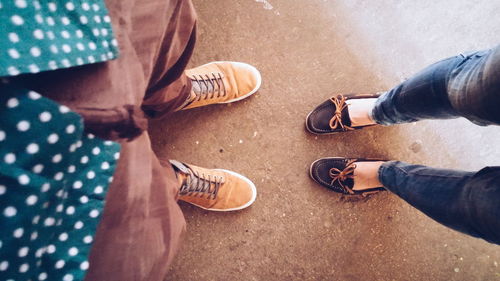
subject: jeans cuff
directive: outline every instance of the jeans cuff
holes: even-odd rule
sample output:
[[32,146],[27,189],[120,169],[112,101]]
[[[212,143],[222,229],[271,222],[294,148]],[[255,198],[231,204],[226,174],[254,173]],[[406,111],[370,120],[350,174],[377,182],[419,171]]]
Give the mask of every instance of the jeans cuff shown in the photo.
[[380,95],[377,99],[373,108],[369,113],[368,111],[369,118],[376,123],[380,125],[391,125],[391,123],[388,123],[381,121],[381,118],[379,118],[381,115],[380,110],[380,105],[383,101],[383,100],[386,96],[388,92],[384,92],[384,93]]
[[389,191],[393,192],[394,193],[390,188],[392,188],[390,182],[387,178],[387,174],[388,170],[392,169],[398,162],[399,161],[387,161],[380,166],[378,170],[378,179],[381,184],[382,182],[383,187]]

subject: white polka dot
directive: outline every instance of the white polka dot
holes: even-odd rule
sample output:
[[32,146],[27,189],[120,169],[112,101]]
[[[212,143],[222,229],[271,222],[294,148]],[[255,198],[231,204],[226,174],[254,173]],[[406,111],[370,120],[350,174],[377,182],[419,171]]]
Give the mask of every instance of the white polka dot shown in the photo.
[[21,8],[26,8],[27,6],[27,2],[24,0],[16,0],[15,3],[16,7]]
[[83,270],[87,270],[89,267],[89,262],[87,261],[85,261],[80,264],[80,269]]
[[32,65],[29,65],[30,72],[33,73],[38,73],[40,70],[38,66],[34,64],[30,64]]
[[107,15],[103,17],[104,22],[109,23],[110,21],[110,17]]
[[16,157],[15,154],[11,153],[7,153],[4,157],[4,162],[8,164],[11,164],[15,162],[16,161]]
[[76,147],[79,148],[82,146],[82,143],[83,145],[82,141],[79,140],[78,142],[77,140]]
[[84,226],[83,222],[79,221],[77,221],[74,226],[75,229],[80,229]]
[[114,179],[112,175],[111,177],[108,178],[108,183],[112,183],[113,179]]
[[95,11],[99,11],[99,7],[100,9],[99,5],[95,4],[93,4],[92,7],[94,10]]
[[112,39],[111,44],[116,47],[118,46],[118,43],[116,39]]
[[84,156],[80,158],[82,159],[79,161],[83,164],[84,164],[88,163],[89,159],[89,157],[88,156]]
[[64,176],[64,173],[60,172],[57,172],[54,177],[55,180],[58,181],[62,180]]
[[73,275],[71,274],[66,274],[65,276],[64,274],[63,281],[73,281],[74,279]]
[[32,205],[36,204],[36,203],[38,199],[36,195],[30,195],[26,200],[26,204],[31,206]]
[[60,106],[59,107],[59,111],[62,113],[67,113],[71,110],[66,106],[62,105]]
[[89,213],[89,215],[90,217],[95,218],[99,216],[99,211],[95,209],[93,210]]
[[38,0],[33,0],[32,2],[34,7],[35,7],[36,10],[40,10],[41,8],[41,6]]
[[19,52],[15,49],[9,49],[8,52],[10,57],[14,59],[16,59],[20,58],[20,56]]
[[39,116],[40,121],[43,122],[47,122],[51,120],[52,116],[50,112],[44,111],[46,112],[42,112]]
[[0,185],[0,195],[3,195],[6,191],[6,187],[4,185]]
[[55,268],[58,269],[62,269],[60,268],[64,267],[65,264],[64,260],[58,260],[55,264]]
[[50,31],[47,31],[46,33],[48,38],[51,40],[54,40],[55,38],[55,36],[54,32]]
[[25,185],[29,184],[30,180],[30,179],[27,174],[23,174],[18,177],[18,181],[21,185]]
[[91,243],[93,240],[92,236],[88,235],[89,236],[85,236],[83,239],[83,242],[87,244]]
[[7,217],[11,217],[16,215],[17,211],[16,207],[10,206],[4,209],[4,215]]
[[15,33],[11,32],[10,34],[9,32],[9,39],[12,43],[16,43],[20,41],[19,36]]
[[81,30],[77,30],[76,33],[76,35],[78,38],[82,38],[83,36],[83,32]]
[[94,171],[89,171],[87,174],[87,178],[90,179],[91,179],[95,178],[95,174],[96,175]]
[[58,163],[62,160],[62,156],[61,154],[57,154],[52,157],[52,162],[54,163]]
[[44,34],[42,30],[38,29],[37,29],[33,31],[33,36],[37,39],[42,39],[44,38]]
[[101,17],[99,15],[95,15],[94,17],[94,21],[98,23],[101,23]]
[[61,61],[62,65],[66,67],[70,67],[71,65],[68,59],[64,59],[62,60]]
[[3,261],[1,262],[0,263],[0,271],[6,271],[8,267],[9,264],[8,261]]
[[74,256],[78,254],[78,249],[76,247],[72,247],[68,250],[68,253],[70,256]]
[[32,168],[32,171],[37,174],[39,174],[43,171],[44,167],[42,164],[38,164],[36,165]]
[[57,6],[56,5],[54,2],[50,2],[49,4],[48,2],[48,7],[50,11],[55,12],[57,10]]
[[114,159],[117,160],[120,158],[120,153],[118,152],[117,151],[114,155]]
[[24,257],[28,254],[29,250],[29,248],[27,247],[23,247],[19,249],[18,254],[19,257]]
[[101,54],[101,60],[104,61],[108,58],[107,57],[106,54]]
[[33,231],[35,232],[31,233],[30,240],[32,241],[36,240],[38,236],[38,232],[37,231]]
[[80,22],[83,24],[87,24],[88,22],[88,20],[86,16],[80,16]]
[[19,272],[21,273],[24,273],[28,271],[29,269],[29,265],[25,263],[26,264],[22,264],[19,268]]
[[94,57],[95,56],[88,56],[88,58],[87,59],[89,63],[94,63],[96,61]]
[[33,91],[30,91],[28,94],[29,98],[33,100],[37,100],[42,97],[41,96],[41,95]]
[[50,188],[50,184],[48,183],[44,183],[42,186],[41,191],[43,192],[47,192]]
[[109,42],[107,41],[102,41],[102,43],[103,47],[108,48],[109,46]]
[[98,155],[101,151],[99,147],[94,147],[92,150],[92,154],[97,155]]
[[65,232],[64,232],[60,234],[58,238],[60,241],[66,241],[68,238],[68,234]]
[[5,139],[6,135],[4,131],[0,130],[0,141],[3,141]]
[[76,59],[77,65],[83,65],[84,63],[83,59],[79,57]]
[[46,251],[48,252],[46,253],[52,254],[56,252],[56,247],[52,244],[50,245],[48,245]]
[[43,24],[44,21],[42,15],[38,14],[35,15],[35,19],[39,24]]
[[87,196],[84,195],[80,197],[79,201],[83,204],[84,204],[88,203],[89,199]]
[[17,128],[18,130],[23,132],[26,131],[30,128],[30,123],[28,121],[24,120],[19,122],[18,121]]
[[71,215],[73,215],[75,212],[75,208],[76,207],[70,206],[66,208],[66,214]]
[[104,28],[101,29],[101,33],[103,36],[107,36],[108,34],[108,30]]
[[50,47],[50,51],[55,54],[57,54],[59,51],[56,45],[51,45]]
[[62,46],[62,50],[66,53],[72,52],[71,51],[71,47],[69,45],[65,44]]
[[46,21],[48,25],[53,26],[55,25],[55,22],[53,18],[49,16],[49,17],[46,18]]
[[88,45],[91,50],[96,50],[97,47],[95,43],[93,42],[89,42]]
[[54,133],[50,135],[49,136],[47,140],[50,144],[54,144],[55,143],[59,140],[59,136],[56,134]]
[[51,226],[55,224],[55,219],[53,217],[49,217],[44,220],[44,225],[47,226]]
[[97,37],[98,35],[99,37],[100,33],[99,29],[95,28],[93,30],[92,28],[93,35]]
[[8,70],[9,75],[14,76],[18,75],[19,73],[20,75],[20,71],[15,67],[11,66],[7,68],[7,72]]
[[41,281],[43,281],[47,279],[47,273],[43,272],[38,275],[38,279]]
[[75,181],[73,184],[73,188],[76,189],[80,189],[83,185],[84,184],[80,181]]
[[67,39],[70,38],[70,34],[69,32],[64,30],[65,31],[61,31],[61,35],[62,37]]
[[67,10],[72,11],[76,8],[75,7],[73,3],[71,2],[67,2],[65,6]]
[[24,24],[24,22],[23,18],[18,15],[13,15],[11,18],[12,23],[16,25],[20,25]]
[[32,223],[34,225],[35,225],[39,223],[40,217],[41,216],[37,215],[33,218]]
[[31,55],[35,57],[39,57],[41,55],[41,51],[40,48],[36,47],[32,47],[30,50]]
[[101,169],[106,170],[110,168],[110,166],[108,162],[103,162],[101,165]]
[[77,49],[81,51],[85,50],[85,48],[84,44],[80,43],[77,43],[76,45]]
[[60,204],[58,206],[57,204],[56,211],[58,213],[59,213],[63,211],[64,207],[64,205]]
[[57,63],[54,61],[49,61],[48,65],[50,69],[54,70],[57,69]]
[[13,236],[16,238],[20,238],[22,237],[24,233],[24,229],[22,228],[18,228],[13,232]]
[[10,98],[7,102],[7,107],[12,108],[17,107],[19,104],[19,102],[17,98]]
[[70,21],[68,17],[63,17],[62,16],[61,21],[63,24],[64,25],[69,25],[70,23]]
[[68,125],[65,130],[66,132],[66,133],[70,134],[74,133],[76,128],[75,126],[71,124],[72,125]]
[[88,10],[90,9],[90,5],[88,3],[84,2],[83,4],[82,2],[82,6],[83,10],[87,11]]
[[67,171],[69,172],[67,173],[74,173],[76,169],[77,168],[73,165],[71,165],[69,166]]
[[94,193],[99,194],[100,194],[104,191],[102,186],[98,186],[94,189]]

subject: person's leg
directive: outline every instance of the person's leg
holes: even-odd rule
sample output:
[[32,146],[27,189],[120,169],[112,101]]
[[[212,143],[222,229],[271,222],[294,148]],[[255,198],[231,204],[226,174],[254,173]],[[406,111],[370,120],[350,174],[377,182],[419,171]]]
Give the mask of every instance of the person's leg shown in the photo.
[[478,172],[471,172],[443,169],[439,169],[418,165],[414,165],[396,161],[390,161],[381,165],[379,171],[379,180],[385,188],[396,194],[404,200],[433,219],[451,228],[475,237],[481,238],[493,243],[500,244],[500,206],[499,202],[500,194],[500,167],[487,167]]
[[490,50],[476,52],[468,55],[460,55],[443,60],[428,67],[409,79],[385,93],[377,99],[370,114],[373,121],[378,124],[388,125],[418,121],[424,119],[441,119],[456,118],[462,116],[477,124],[484,125],[496,124],[500,123],[500,113],[497,109],[500,104],[500,53],[500,46]]

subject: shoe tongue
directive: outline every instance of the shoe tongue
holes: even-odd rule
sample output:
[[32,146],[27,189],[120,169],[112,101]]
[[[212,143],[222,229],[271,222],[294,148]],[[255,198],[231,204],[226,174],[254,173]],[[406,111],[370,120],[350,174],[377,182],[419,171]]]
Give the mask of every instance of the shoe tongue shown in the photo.
[[169,160],[169,161],[173,167],[177,169],[183,173],[188,174],[190,172],[188,167],[182,163],[176,160]]

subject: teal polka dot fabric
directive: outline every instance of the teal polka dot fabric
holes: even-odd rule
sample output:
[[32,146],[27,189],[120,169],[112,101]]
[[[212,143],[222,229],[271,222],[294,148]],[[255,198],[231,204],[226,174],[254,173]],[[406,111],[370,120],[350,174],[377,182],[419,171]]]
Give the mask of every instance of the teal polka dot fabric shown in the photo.
[[83,280],[89,265],[88,257],[105,202],[105,196],[119,157],[120,145],[114,142],[105,141],[83,131],[83,122],[81,117],[67,108],[39,95],[35,92],[0,83],[0,166],[0,280],[61,280],[66,281]]
[[103,1],[97,0],[51,0],[47,1],[29,0],[0,0],[0,76],[13,76],[25,73],[37,73],[41,71],[52,70],[106,61],[116,58],[118,54],[118,45],[113,33],[107,9]]

